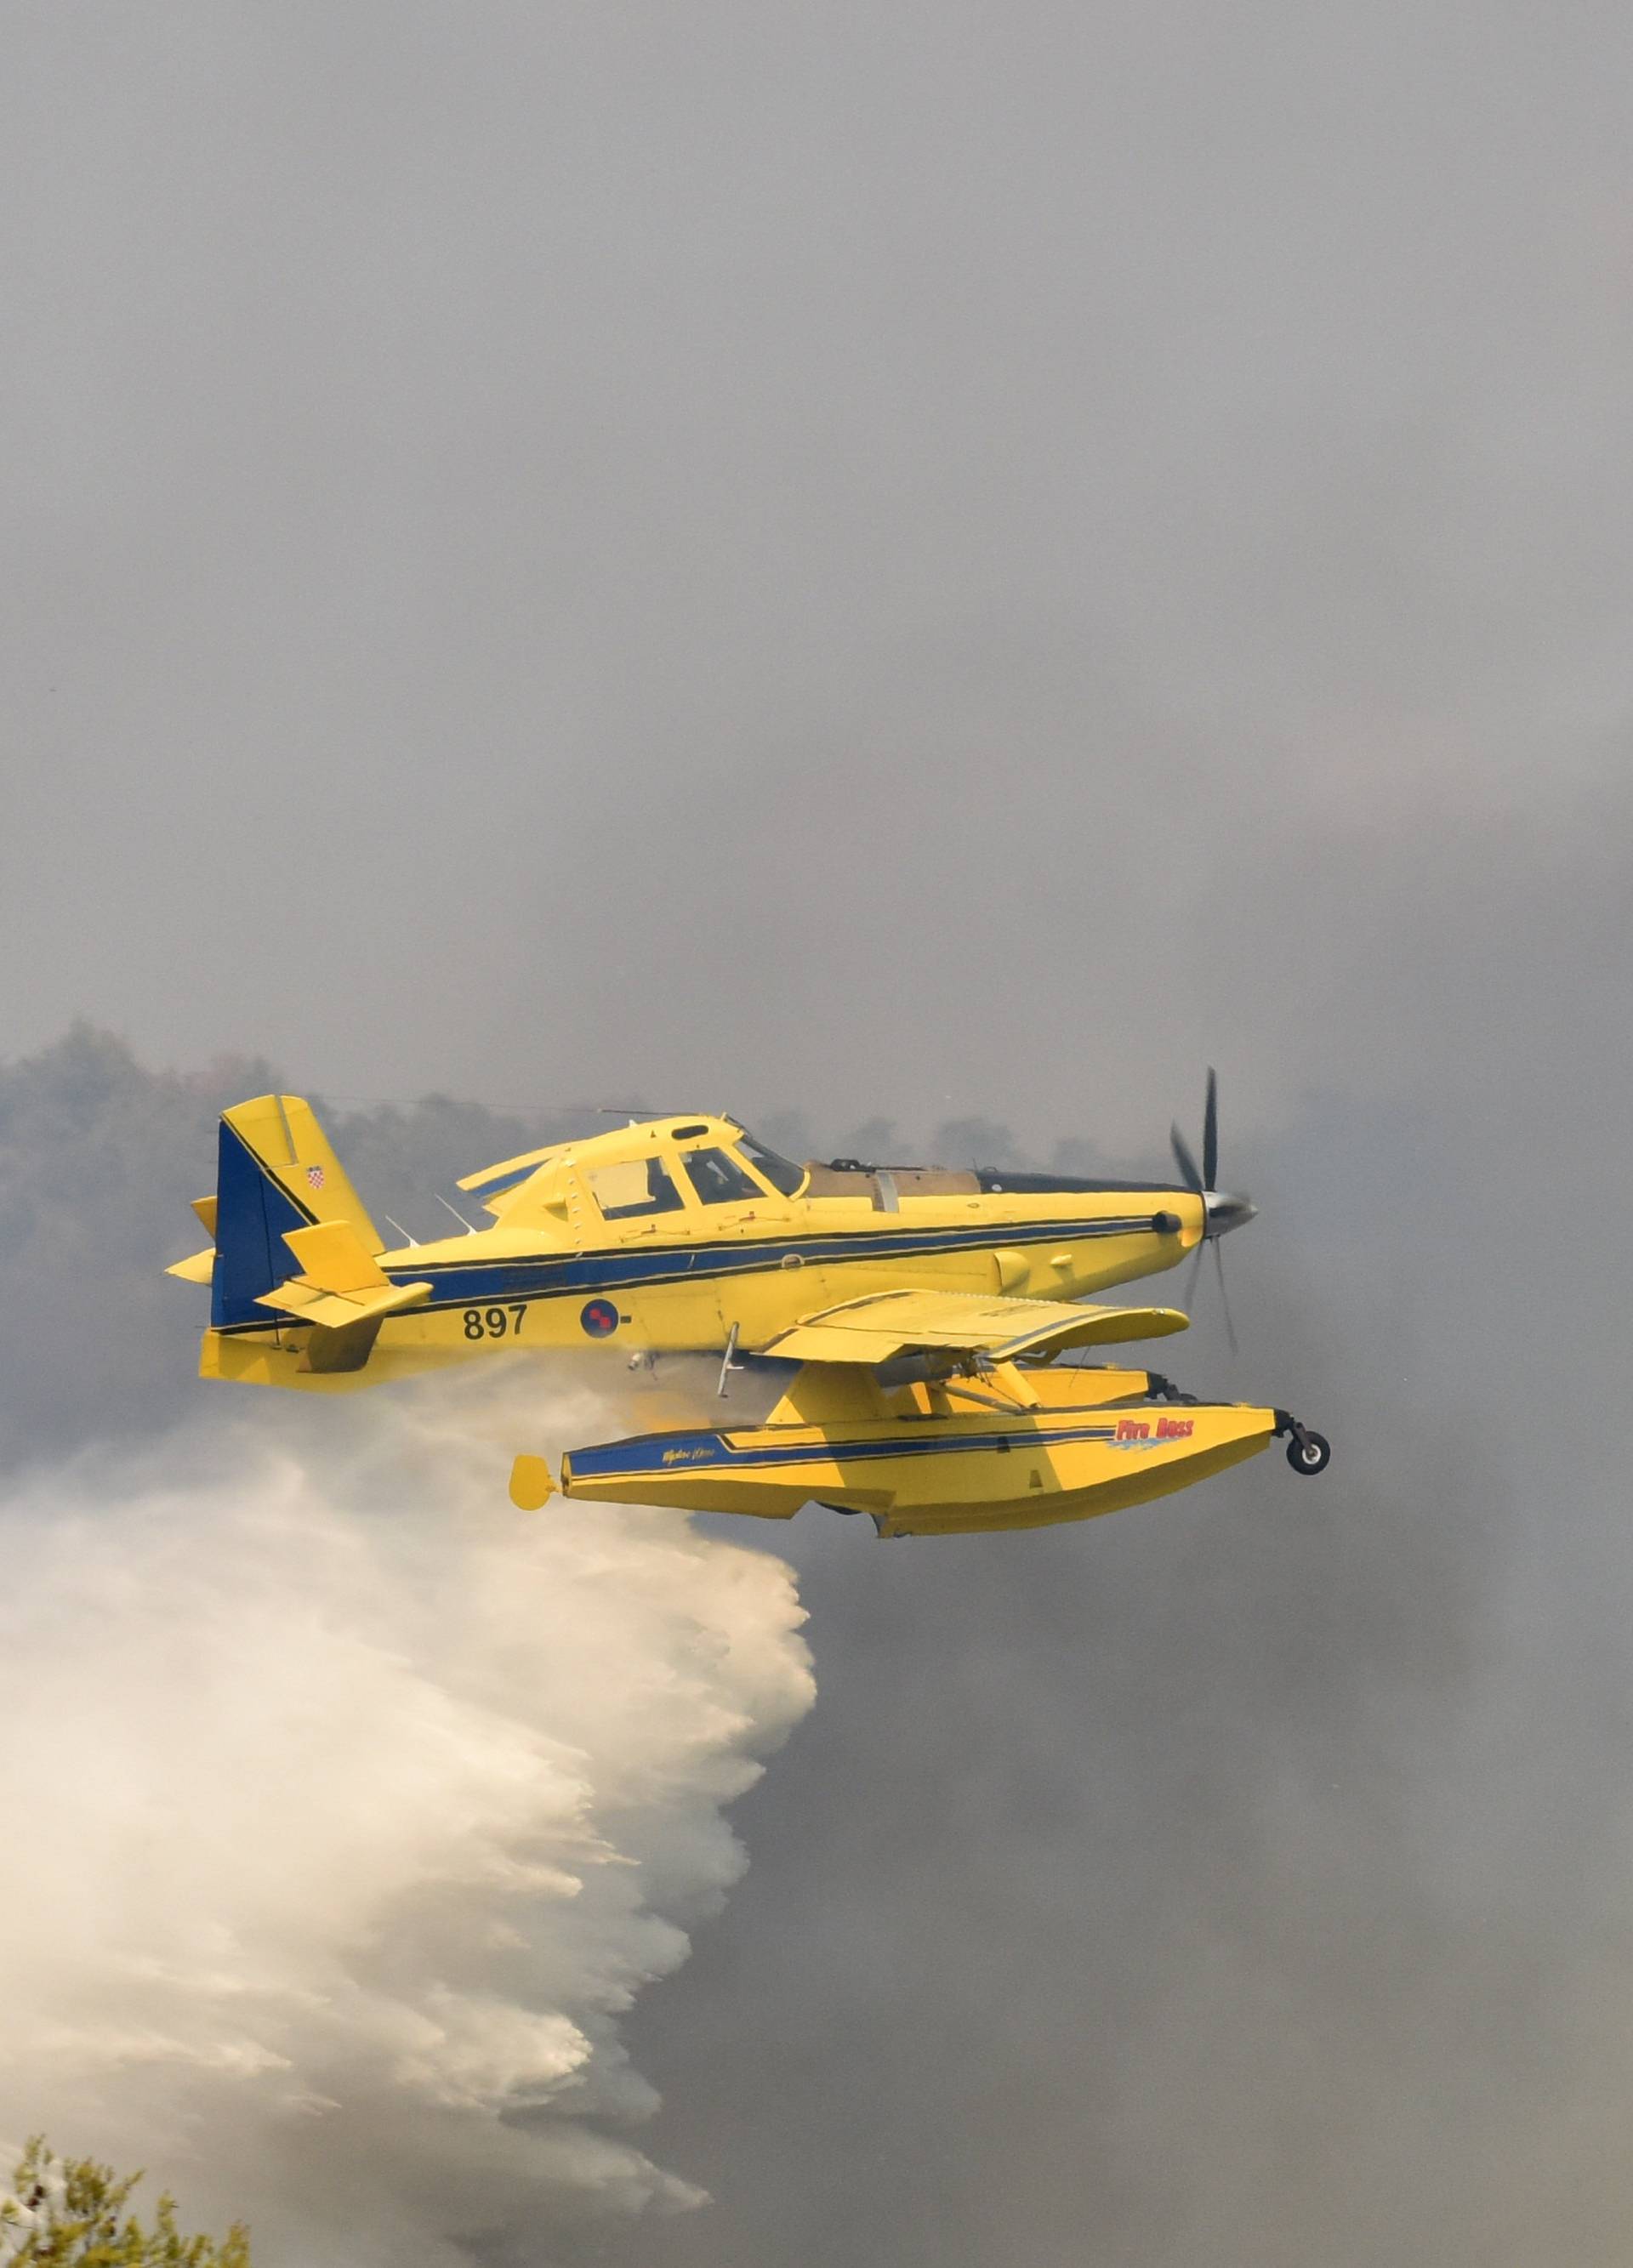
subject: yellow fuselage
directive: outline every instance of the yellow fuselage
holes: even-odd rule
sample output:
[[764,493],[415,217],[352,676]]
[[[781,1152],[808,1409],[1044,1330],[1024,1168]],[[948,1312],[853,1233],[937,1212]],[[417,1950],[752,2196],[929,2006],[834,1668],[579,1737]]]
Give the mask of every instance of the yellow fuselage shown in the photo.
[[[1198,1243],[1206,1224],[1203,1198],[1189,1190],[1017,1175],[1018,1188],[988,1174],[809,1167],[791,1195],[772,1186],[732,1121],[698,1120],[632,1126],[498,1166],[462,1184],[495,1218],[487,1229],[377,1253],[378,1267],[395,1282],[429,1285],[428,1296],[382,1322],[366,1368],[327,1372],[307,1359],[311,1329],[260,1308],[218,1323],[205,1335],[204,1374],[315,1390],[342,1390],[492,1353],[605,1344],[629,1353],[719,1351],[735,1332],[738,1349],[753,1353],[805,1316],[868,1293],[905,1287],[1073,1300],[1172,1267]],[[691,1160],[728,1152],[749,1193],[705,1203]],[[619,1204],[650,1177],[677,1201],[656,1213]]]

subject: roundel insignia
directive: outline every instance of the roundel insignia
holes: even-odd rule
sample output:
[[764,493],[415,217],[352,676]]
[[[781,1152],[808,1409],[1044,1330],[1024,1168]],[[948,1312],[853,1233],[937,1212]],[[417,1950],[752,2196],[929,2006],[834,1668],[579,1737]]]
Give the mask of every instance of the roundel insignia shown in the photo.
[[580,1311],[580,1322],[585,1332],[594,1337],[604,1337],[612,1334],[617,1327],[619,1321],[618,1312],[613,1304],[603,1299],[595,1299],[587,1302]]

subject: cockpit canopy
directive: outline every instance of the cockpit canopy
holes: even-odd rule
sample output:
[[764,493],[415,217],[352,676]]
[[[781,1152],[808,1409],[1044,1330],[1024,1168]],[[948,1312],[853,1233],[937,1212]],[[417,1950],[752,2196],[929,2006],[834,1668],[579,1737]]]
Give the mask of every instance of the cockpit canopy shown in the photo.
[[[807,1181],[806,1168],[784,1158],[728,1121],[673,1129],[674,1137],[682,1143],[678,1162],[698,1203],[706,1206],[755,1200],[771,1190],[786,1197],[796,1196]],[[696,1138],[705,1134],[717,1137],[713,1141]]]
[[798,1194],[809,1177],[807,1167],[785,1158],[745,1131],[742,1135],[736,1146],[752,1167],[780,1194],[790,1197]]
[[687,1120],[637,1122],[575,1143],[560,1144],[508,1160],[460,1182],[497,1218],[521,1227],[536,1211],[561,1209],[562,1174],[574,1167],[594,1206],[609,1224],[684,1212],[690,1204],[710,1207],[765,1200],[770,1193],[794,1197],[809,1185],[809,1169],[781,1156],[728,1119],[697,1118]]
[[683,1211],[687,1192],[703,1208],[762,1200],[770,1189],[787,1197],[796,1195],[807,1182],[807,1171],[728,1122],[692,1121],[625,1130],[645,1136],[645,1154],[594,1163],[587,1152],[583,1163],[588,1191],[606,1220],[617,1221]]

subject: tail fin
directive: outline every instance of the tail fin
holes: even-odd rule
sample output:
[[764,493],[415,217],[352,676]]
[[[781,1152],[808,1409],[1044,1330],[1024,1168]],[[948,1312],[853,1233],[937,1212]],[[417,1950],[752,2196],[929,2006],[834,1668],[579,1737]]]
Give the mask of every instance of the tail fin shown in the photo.
[[371,1256],[384,1248],[382,1241],[305,1099],[273,1094],[256,1098],[225,1111],[220,1125],[215,1213],[211,1325],[217,1329],[244,1324],[270,1324],[272,1318],[258,1300],[290,1278],[299,1267],[284,1235],[323,1222],[346,1222]]

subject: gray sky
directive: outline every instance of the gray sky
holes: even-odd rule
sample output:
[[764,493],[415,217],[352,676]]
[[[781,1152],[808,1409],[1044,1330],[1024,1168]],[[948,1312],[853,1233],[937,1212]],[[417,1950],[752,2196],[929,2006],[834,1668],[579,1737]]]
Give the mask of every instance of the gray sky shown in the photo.
[[1383,945],[1370,895],[1313,891],[1312,872],[1415,861],[1435,906],[1422,848],[1486,827],[1530,838],[1623,761],[1629,663],[1628,19],[1612,8],[1330,11],[950,6],[16,10],[1,100],[9,626],[0,955],[13,1042],[39,1044],[83,1009],[166,1061],[264,1049],[298,1085],[390,1096],[440,1086],[506,1102],[647,1091],[762,1110],[835,1092],[913,1124],[979,1108],[1039,1133],[1090,1118],[1126,1139],[1166,1120],[1210,1054],[1230,1055],[1239,1108],[1265,1118],[1356,1051],[1330,991]]
[[[49,1042],[83,1010],[164,1064],[263,1050],[295,1085],[351,1097],[451,1090],[514,1106],[634,1095],[925,1128],[963,1112],[1147,1153],[1222,1065],[1227,1165],[1265,1209],[1229,1255],[1244,1351],[1232,1366],[1208,1308],[1175,1374],[1307,1411],[1340,1450],[1312,1488],[1267,1462],[1150,1513],[1044,1538],[889,1548],[808,1513],[786,1540],[813,1614],[817,1707],[736,1819],[753,1863],[688,1967],[637,2006],[632,2051],[668,2096],[650,2146],[720,2204],[586,2251],[630,2265],[1252,2267],[1626,2262],[1629,1852],[1625,1207],[1633,881],[1631,19],[1609,7],[1128,7],[345,10],[15,11],[0,95],[8,567],[0,988],[7,1055]],[[174,1113],[151,1133],[167,1179],[194,1172]],[[125,1385],[137,1400],[164,1344],[156,1310]]]

